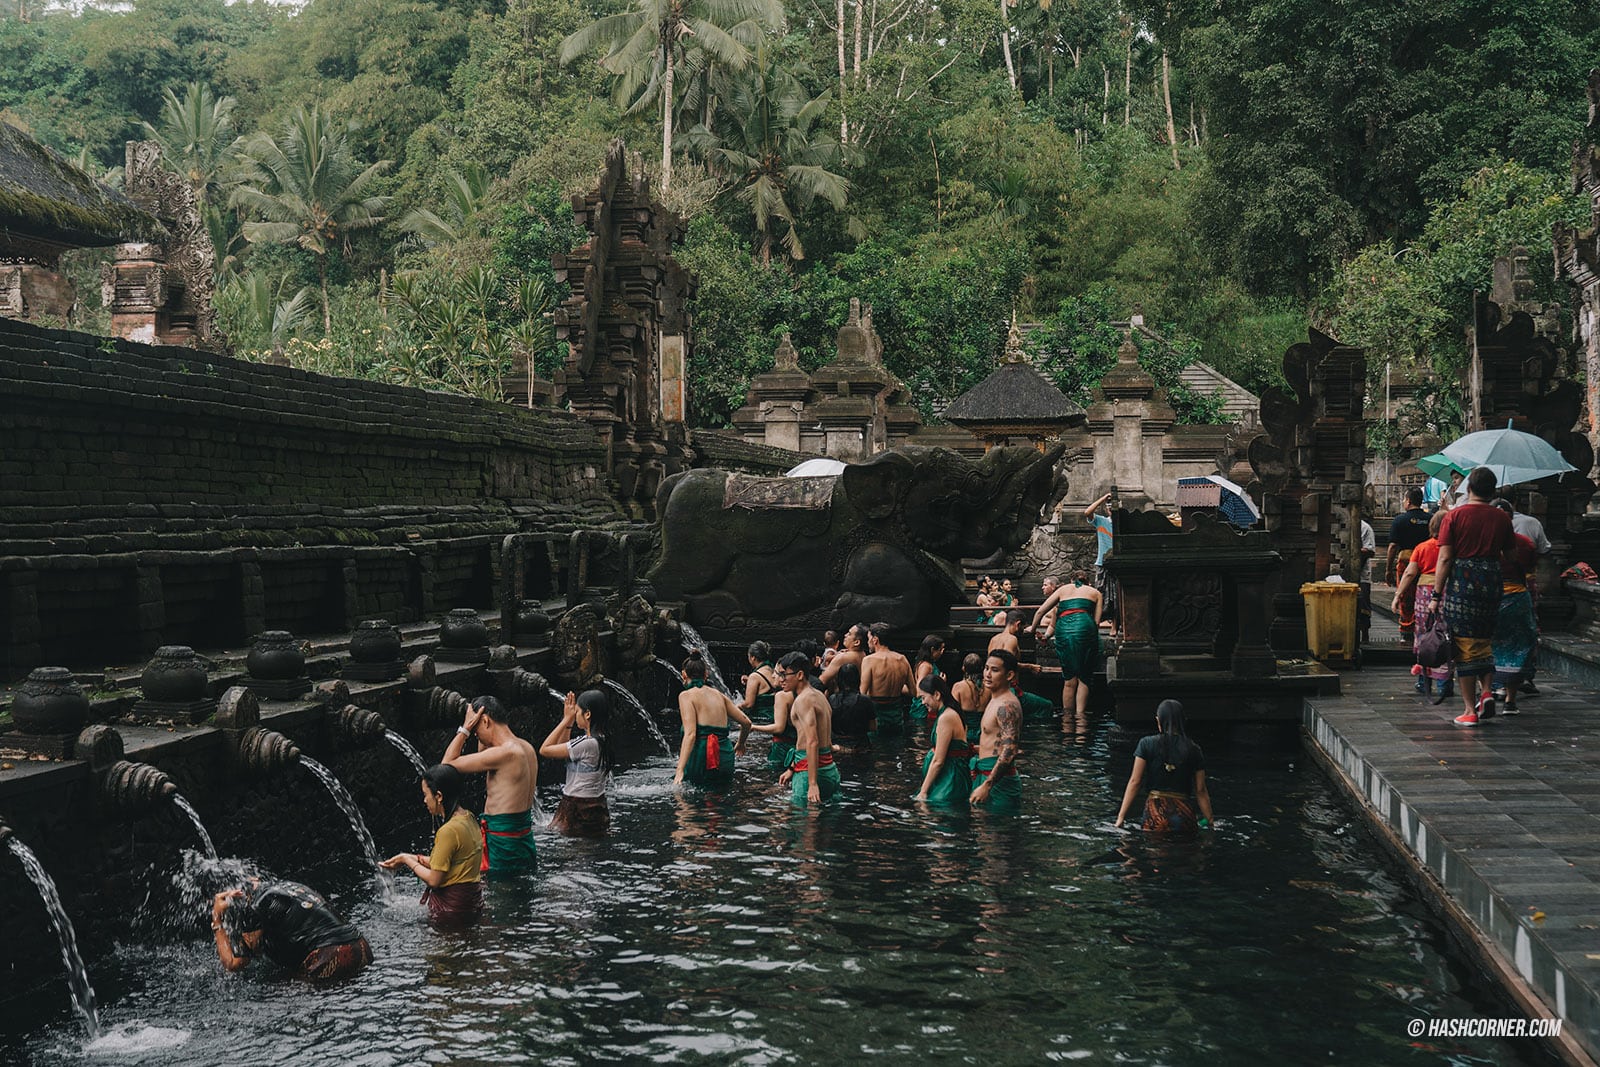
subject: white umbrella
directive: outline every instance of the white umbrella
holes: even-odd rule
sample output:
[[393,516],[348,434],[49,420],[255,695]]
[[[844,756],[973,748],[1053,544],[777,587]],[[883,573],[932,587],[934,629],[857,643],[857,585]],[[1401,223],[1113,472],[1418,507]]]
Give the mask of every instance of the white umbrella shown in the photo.
[[838,476],[845,468],[846,464],[840,460],[824,457],[816,457],[804,461],[787,472],[786,477],[809,477]]

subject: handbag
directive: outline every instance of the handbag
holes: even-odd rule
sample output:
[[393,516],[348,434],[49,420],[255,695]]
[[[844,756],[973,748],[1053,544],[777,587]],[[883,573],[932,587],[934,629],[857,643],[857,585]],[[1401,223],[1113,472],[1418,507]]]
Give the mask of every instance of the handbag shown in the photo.
[[1443,668],[1452,661],[1454,649],[1446,621],[1442,610],[1435,609],[1430,611],[1424,619],[1420,620],[1415,645],[1415,655],[1417,663],[1426,668]]

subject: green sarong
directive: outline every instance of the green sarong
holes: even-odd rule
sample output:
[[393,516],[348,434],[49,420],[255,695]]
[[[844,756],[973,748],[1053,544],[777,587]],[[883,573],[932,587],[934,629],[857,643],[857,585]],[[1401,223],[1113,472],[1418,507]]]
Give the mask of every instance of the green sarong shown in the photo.
[[906,724],[907,702],[905,697],[899,695],[888,697],[871,697],[876,710],[877,736],[898,736],[905,732]]
[[1056,710],[1056,705],[1049,699],[1018,689],[1017,693],[1025,722],[1053,718]]
[[[832,756],[832,748],[823,748],[818,751],[822,765],[818,773],[818,786],[822,803],[827,804],[839,793],[841,786],[841,776]],[[794,771],[791,781],[791,796],[793,804],[803,807],[808,804],[809,781],[809,768],[801,768],[806,762],[806,755],[796,748],[792,753],[790,766]]]
[[[960,735],[952,738],[948,747],[945,762],[939,774],[927,792],[927,803],[946,806],[963,807],[968,806],[971,783],[970,758],[974,752]],[[925,777],[934,759],[936,744],[931,744],[922,764],[922,772]]]
[[779,774],[790,766],[794,752],[794,746],[797,736],[791,723],[782,733],[772,736],[772,742],[768,749],[767,760],[769,769]]
[[776,691],[770,690],[757,695],[749,714],[753,724],[762,725],[770,725],[774,720],[774,710]]
[[1074,677],[1087,684],[1092,682],[1100,650],[1100,632],[1093,620],[1093,601],[1077,598],[1060,602],[1054,629],[1054,643],[1058,661],[1066,677]]
[[[916,689],[914,684],[914,694],[911,699],[908,713],[909,725],[913,728],[919,728],[926,725],[931,736],[936,723],[937,716],[930,716],[920,690]],[[937,664],[933,664],[930,676],[936,679],[940,677],[941,673]]]
[[494,875],[513,875],[535,871],[537,864],[537,853],[530,811],[482,815],[479,820],[484,840],[484,870]]
[[982,713],[981,709],[969,711],[963,709],[959,712],[966,726],[966,737],[969,745],[976,746],[981,733]]
[[[986,798],[979,806],[995,813],[1015,814],[1020,812],[1022,795],[1019,778],[1014,768],[994,782]],[[974,790],[989,779],[989,773],[997,762],[995,757],[973,758],[971,765],[973,775],[972,786]]]
[[725,788],[733,783],[735,766],[734,742],[730,738],[729,726],[715,727],[702,724],[697,727],[697,737],[684,769],[684,780],[703,789],[716,789]]

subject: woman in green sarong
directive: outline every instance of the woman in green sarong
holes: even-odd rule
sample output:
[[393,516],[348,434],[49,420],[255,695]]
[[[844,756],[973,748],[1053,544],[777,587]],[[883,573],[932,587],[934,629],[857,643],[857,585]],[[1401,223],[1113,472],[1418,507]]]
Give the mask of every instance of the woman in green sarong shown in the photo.
[[984,658],[974,653],[969,653],[962,660],[962,676],[951,688],[951,701],[966,727],[966,739],[970,745],[976,745],[980,731],[983,707],[982,702],[982,673]]
[[913,694],[909,710],[909,723],[917,726],[926,725],[930,732],[938,715],[938,711],[930,711],[922,697],[919,687],[923,678],[931,677],[937,680],[941,675],[939,661],[945,653],[945,641],[941,636],[929,634],[925,637],[917,653],[913,666],[914,673],[912,683]]
[[769,724],[773,721],[774,701],[779,688],[772,664],[772,648],[767,642],[757,641],[748,646],[747,657],[752,671],[744,677],[745,697],[739,706],[756,725]]
[[[687,782],[703,789],[725,788],[733,782],[736,754],[743,751],[746,739],[752,727],[750,719],[724,694],[705,684],[708,671],[705,661],[695,652],[684,663],[680,672],[685,687],[678,697],[683,735],[676,772],[673,781],[675,786]],[[730,739],[730,720],[740,723],[740,733],[737,745]]]
[[1035,628],[1052,608],[1056,609],[1054,640],[1058,660],[1063,671],[1062,706],[1065,714],[1073,714],[1077,719],[1086,720],[1089,691],[1100,650],[1099,624],[1103,606],[1103,595],[1089,583],[1087,571],[1079,570],[1074,572],[1069,581],[1055,590],[1036,611],[1033,622]]
[[919,685],[919,692],[925,705],[934,714],[934,725],[930,733],[930,744],[923,763],[924,777],[919,791],[914,800],[931,804],[964,808],[968,806],[971,785],[970,762],[976,750],[967,742],[966,725],[957,709],[945,702],[941,687],[935,677],[926,675]]

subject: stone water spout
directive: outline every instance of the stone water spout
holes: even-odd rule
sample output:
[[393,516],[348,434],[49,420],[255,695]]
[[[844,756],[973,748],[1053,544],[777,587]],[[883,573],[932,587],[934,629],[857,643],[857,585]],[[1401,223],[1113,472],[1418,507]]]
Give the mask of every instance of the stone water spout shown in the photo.
[[74,755],[87,762],[101,798],[108,808],[121,815],[132,816],[144,814],[158,805],[170,804],[178,792],[177,786],[165,772],[149,764],[126,760],[122,736],[113,727],[97,724],[84,728],[74,744]]
[[235,686],[225,692],[219,704],[215,719],[216,724],[227,740],[227,748],[236,770],[247,776],[258,777],[278,772],[300,761],[300,749],[289,739],[278,732],[259,726],[259,703],[254,693],[246,687]]
[[336,739],[349,747],[364,748],[371,746],[384,738],[388,725],[378,712],[353,704],[348,684],[341,679],[319,682],[313,694],[314,698],[326,707],[329,724]]
[[532,705],[547,698],[550,687],[548,681],[539,673],[525,669],[517,663],[515,647],[508,645],[499,645],[490,650],[487,677],[489,691],[509,707]]

